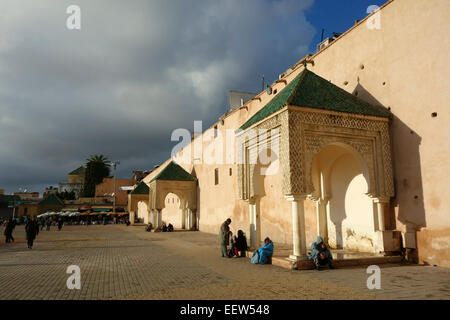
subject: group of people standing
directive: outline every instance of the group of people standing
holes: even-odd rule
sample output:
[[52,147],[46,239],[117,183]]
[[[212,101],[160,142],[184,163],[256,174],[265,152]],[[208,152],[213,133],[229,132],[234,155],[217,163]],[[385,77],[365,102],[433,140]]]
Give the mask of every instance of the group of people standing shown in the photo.
[[[245,257],[248,249],[247,242],[244,232],[238,229],[237,236],[233,237],[233,234],[230,230],[231,219],[229,217],[221,226],[219,231],[218,240],[221,246],[221,253],[223,258],[240,257]],[[316,269],[320,270],[321,267],[328,265],[330,269],[334,269],[332,262],[332,255],[328,247],[320,236],[318,236],[317,241],[312,243],[311,247],[311,251],[307,257],[314,263]],[[253,252],[250,262],[254,264],[271,264],[274,250],[274,245],[272,241],[269,237],[266,237],[262,246]],[[229,251],[227,246],[231,244],[231,248]]]
[[[231,231],[229,226],[231,223],[231,219],[229,218],[224,222],[223,222],[220,228],[218,237],[218,241],[221,246],[221,253],[224,258],[238,257],[240,252],[240,256],[245,256],[245,252],[246,252],[248,248],[245,236],[241,230],[238,231],[238,237],[235,236],[233,240],[232,236],[233,234]],[[229,251],[228,249],[231,240],[231,248]]]
[[[50,229],[53,223],[51,219],[42,219],[39,221],[37,221],[38,226],[41,231],[46,225],[46,231],[50,231]],[[64,224],[63,220],[60,216],[56,222],[56,226],[58,227],[58,231],[62,231],[61,230]]]
[[[25,225],[25,229],[28,248],[32,249],[34,241],[39,233],[39,231],[43,229],[44,225],[48,226],[47,227],[47,231],[50,231],[51,222],[50,220],[38,222],[34,216],[28,218]],[[3,229],[4,227],[5,242],[8,243],[14,242],[15,240],[13,236],[13,232],[16,226],[16,219],[7,219],[4,224]],[[63,220],[60,218],[57,222],[58,230],[61,231],[63,224]]]

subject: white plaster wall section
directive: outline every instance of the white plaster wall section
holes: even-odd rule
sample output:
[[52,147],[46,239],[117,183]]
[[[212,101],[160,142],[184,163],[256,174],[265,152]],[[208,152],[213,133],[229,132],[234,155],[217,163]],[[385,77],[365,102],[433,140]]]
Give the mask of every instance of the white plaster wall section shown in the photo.
[[139,201],[137,207],[137,218],[139,219],[143,219],[144,221],[144,223],[149,223],[146,221],[148,217],[148,207],[146,202],[144,201]]
[[367,183],[355,158],[351,154],[347,153],[337,159],[332,168],[330,178],[331,193],[330,204],[330,213],[329,217],[334,227],[334,243],[339,247],[364,251],[373,251],[373,232],[374,228],[373,223],[373,204],[370,198],[364,194],[367,192]]

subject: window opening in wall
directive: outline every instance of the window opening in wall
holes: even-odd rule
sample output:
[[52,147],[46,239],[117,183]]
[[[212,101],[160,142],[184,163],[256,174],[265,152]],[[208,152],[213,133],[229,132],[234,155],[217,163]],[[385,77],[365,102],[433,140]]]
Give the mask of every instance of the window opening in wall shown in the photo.
[[217,167],[215,170],[215,185],[218,185],[219,183],[219,172]]

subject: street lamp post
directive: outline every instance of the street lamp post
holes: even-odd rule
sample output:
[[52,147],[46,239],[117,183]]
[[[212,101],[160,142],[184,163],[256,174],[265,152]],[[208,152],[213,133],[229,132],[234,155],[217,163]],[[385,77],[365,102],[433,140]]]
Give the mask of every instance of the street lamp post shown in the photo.
[[116,179],[116,166],[119,165],[120,165],[120,161],[114,161],[116,162],[112,162],[112,163],[114,170],[114,176],[113,180],[114,184],[113,195],[113,214],[117,213],[116,212]]
[[12,219],[14,220],[15,218],[15,214],[16,204],[14,196],[13,197],[13,215]]

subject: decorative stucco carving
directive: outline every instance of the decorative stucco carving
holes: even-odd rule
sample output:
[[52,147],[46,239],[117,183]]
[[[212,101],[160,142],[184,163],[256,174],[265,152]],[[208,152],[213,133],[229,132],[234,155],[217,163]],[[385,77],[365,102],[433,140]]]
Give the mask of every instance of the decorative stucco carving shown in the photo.
[[311,194],[314,190],[312,179],[312,165],[317,154],[326,146],[332,144],[344,145],[354,150],[365,165],[369,179],[369,189],[368,194],[372,197],[394,197],[393,175],[389,131],[389,123],[383,119],[377,119],[344,114],[329,113],[321,111],[317,112],[303,110],[299,108],[289,108],[256,126],[245,131],[256,129],[256,136],[240,136],[237,144],[239,153],[244,156],[244,163],[238,165],[239,198],[247,200],[255,195],[254,176],[255,165],[250,162],[251,157],[255,155],[255,146],[265,140],[259,134],[258,129],[271,129],[279,127],[280,131],[279,152],[279,158],[283,176],[282,186],[284,194]]

